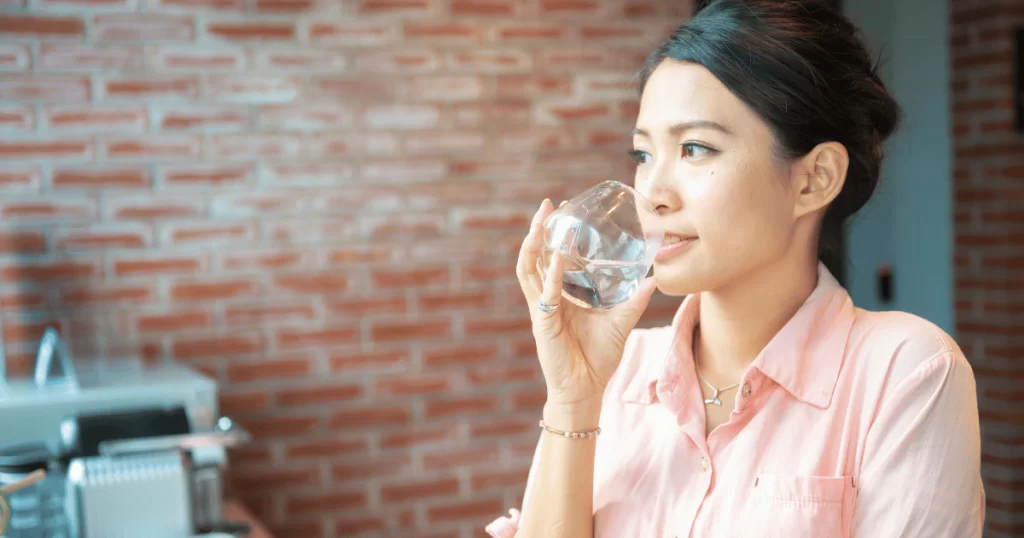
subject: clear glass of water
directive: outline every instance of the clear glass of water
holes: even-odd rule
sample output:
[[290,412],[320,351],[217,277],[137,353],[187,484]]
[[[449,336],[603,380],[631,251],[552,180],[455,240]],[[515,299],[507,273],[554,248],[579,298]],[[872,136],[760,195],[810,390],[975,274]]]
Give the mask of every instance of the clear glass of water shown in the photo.
[[563,285],[562,296],[579,307],[601,309],[613,307],[626,301],[636,293],[640,284],[649,272],[664,238],[664,229],[660,226],[654,206],[636,190],[621,182],[605,181],[578,195],[552,213],[544,222],[544,244],[540,257],[543,271],[548,268],[552,252],[560,252],[564,260]]

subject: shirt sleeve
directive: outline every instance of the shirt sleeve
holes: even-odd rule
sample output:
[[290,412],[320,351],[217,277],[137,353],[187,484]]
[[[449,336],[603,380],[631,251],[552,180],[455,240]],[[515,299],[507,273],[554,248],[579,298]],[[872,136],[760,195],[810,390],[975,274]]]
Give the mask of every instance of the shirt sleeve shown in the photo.
[[919,536],[969,538],[981,537],[985,512],[985,496],[980,474],[980,432],[975,380],[970,366],[959,350],[945,352],[920,364],[884,397],[867,436],[852,517],[852,537],[859,538],[890,536]]

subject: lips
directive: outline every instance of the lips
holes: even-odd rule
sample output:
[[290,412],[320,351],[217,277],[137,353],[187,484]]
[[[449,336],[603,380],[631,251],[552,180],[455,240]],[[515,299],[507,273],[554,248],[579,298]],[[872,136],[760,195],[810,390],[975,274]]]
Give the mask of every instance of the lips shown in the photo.
[[680,235],[672,233],[666,233],[664,240],[656,255],[656,261],[665,261],[678,255],[689,249],[698,239],[696,236]]

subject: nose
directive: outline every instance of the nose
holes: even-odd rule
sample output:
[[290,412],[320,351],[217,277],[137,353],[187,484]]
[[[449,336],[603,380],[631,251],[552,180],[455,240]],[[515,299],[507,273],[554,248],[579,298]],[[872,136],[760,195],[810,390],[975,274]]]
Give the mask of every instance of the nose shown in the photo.
[[656,166],[645,178],[638,182],[638,190],[652,205],[659,216],[663,216],[681,210],[683,203],[677,184],[672,175],[667,163]]

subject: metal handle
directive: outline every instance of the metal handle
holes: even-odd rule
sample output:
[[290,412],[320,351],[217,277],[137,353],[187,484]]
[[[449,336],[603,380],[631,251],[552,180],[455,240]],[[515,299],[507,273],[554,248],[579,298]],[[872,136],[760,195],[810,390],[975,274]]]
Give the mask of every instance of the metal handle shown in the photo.
[[101,456],[118,456],[143,452],[149,452],[171,450],[190,450],[211,446],[232,447],[248,443],[252,439],[251,434],[226,417],[222,417],[218,422],[217,429],[211,432],[129,439],[101,441],[98,445],[98,451]]

